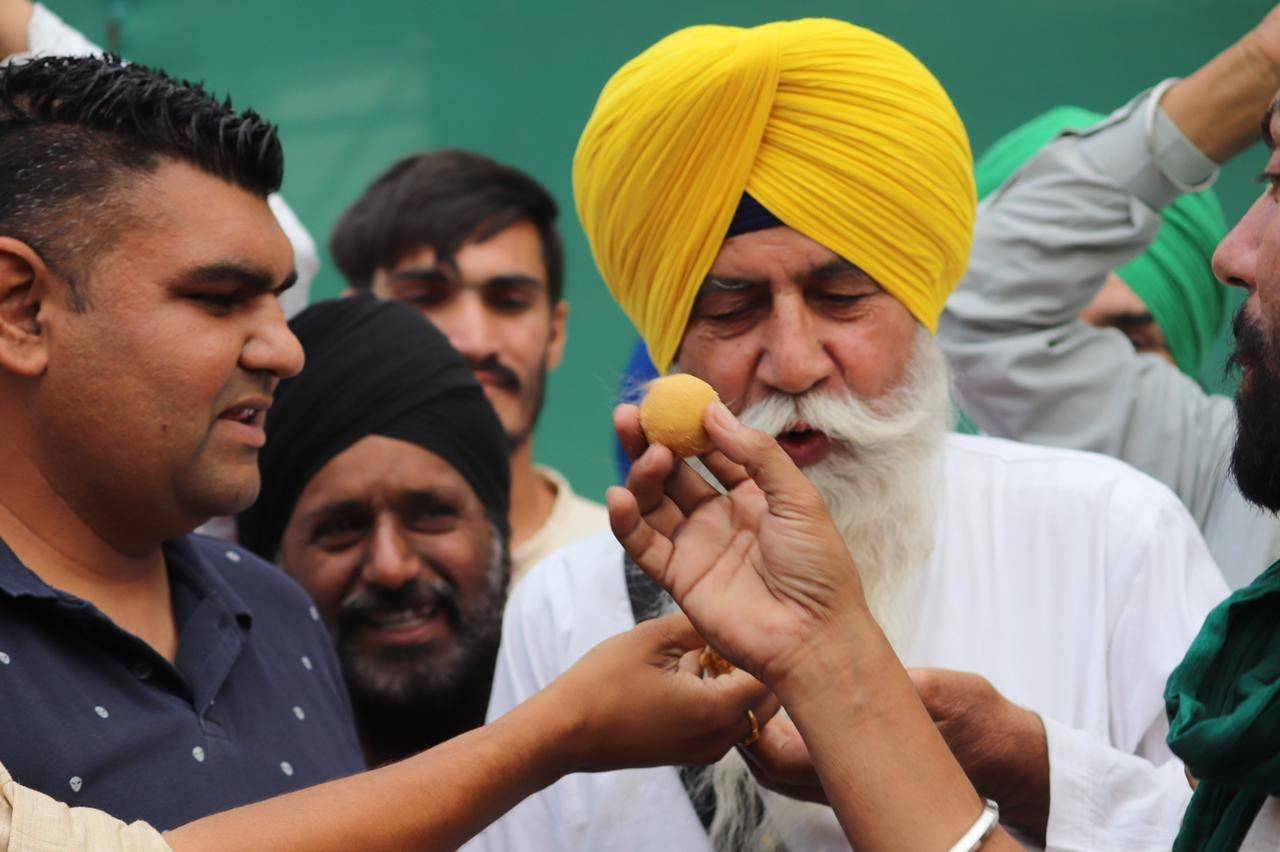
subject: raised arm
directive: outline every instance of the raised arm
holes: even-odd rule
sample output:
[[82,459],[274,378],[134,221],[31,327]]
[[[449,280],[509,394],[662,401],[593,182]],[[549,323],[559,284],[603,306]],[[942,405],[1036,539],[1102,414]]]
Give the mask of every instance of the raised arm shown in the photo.
[[[981,429],[996,436],[1105,453],[1132,464],[1173,488],[1203,530],[1220,565],[1249,571],[1272,555],[1274,525],[1252,515],[1224,473],[1234,434],[1234,413],[1229,399],[1211,396],[1161,357],[1137,353],[1119,331],[1090,327],[1078,317],[1111,272],[1144,251],[1160,227],[1160,211],[1186,186],[1212,179],[1216,162],[1238,153],[1257,137],[1257,123],[1276,87],[1276,58],[1280,57],[1280,19],[1274,10],[1258,27],[1204,67],[1166,91],[1158,108],[1145,94],[1096,127],[1053,141],[982,204],[979,212],[969,270],[942,317],[938,338],[955,367],[957,392],[964,409]],[[1249,576],[1229,577],[1237,586]]]

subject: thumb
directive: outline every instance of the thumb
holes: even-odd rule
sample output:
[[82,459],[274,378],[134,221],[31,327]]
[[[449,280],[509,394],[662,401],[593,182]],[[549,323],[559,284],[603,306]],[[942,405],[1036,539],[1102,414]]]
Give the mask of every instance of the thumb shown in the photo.
[[657,638],[663,650],[678,650],[680,654],[705,647],[707,643],[683,612],[677,611],[643,623],[640,627],[653,633]]
[[811,500],[817,494],[813,486],[773,437],[759,431],[742,425],[727,407],[718,402],[709,406],[704,417],[704,425],[715,446],[730,460],[743,466],[750,477],[765,494],[771,509]]

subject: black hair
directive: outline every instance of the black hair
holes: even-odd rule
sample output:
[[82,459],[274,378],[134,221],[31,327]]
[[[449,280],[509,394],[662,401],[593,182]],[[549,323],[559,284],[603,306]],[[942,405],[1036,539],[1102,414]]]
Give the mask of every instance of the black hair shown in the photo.
[[70,282],[75,295],[77,272],[84,272],[84,255],[99,244],[129,208],[115,193],[128,176],[149,173],[168,158],[184,162],[264,198],[279,188],[283,175],[283,154],[276,127],[251,111],[235,112],[229,99],[220,102],[200,85],[174,79],[162,72],[109,56],[41,58],[0,68],[0,234],[25,241]]
[[351,286],[360,289],[370,288],[376,270],[389,268],[416,250],[430,246],[443,263],[451,263],[456,252],[466,241],[482,241],[523,220],[532,223],[540,236],[550,302],[557,303],[563,294],[563,247],[555,224],[559,209],[550,194],[527,174],[474,153],[456,150],[444,150],[410,156],[391,165],[343,214],[331,235],[330,248],[335,262]]

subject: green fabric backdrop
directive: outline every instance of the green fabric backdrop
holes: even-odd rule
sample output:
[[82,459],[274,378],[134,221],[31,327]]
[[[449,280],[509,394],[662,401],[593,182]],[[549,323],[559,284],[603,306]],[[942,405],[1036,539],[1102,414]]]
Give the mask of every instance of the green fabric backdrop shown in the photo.
[[[51,7],[92,38],[134,58],[207,83],[280,123],[287,156],[286,196],[322,246],[323,269],[312,298],[335,295],[342,285],[323,248],[340,210],[392,159],[417,150],[443,146],[473,149],[519,166],[549,186],[562,205],[571,314],[567,358],[553,379],[536,444],[538,459],[562,470],[580,491],[598,499],[614,478],[609,414],[615,388],[634,337],[598,279],[572,209],[569,176],[573,146],[601,85],[621,63],[671,30],[697,23],[754,24],[777,18],[817,15],[839,17],[874,28],[904,43],[932,69],[951,93],[979,152],[1003,132],[1054,103],[1075,103],[1104,113],[1163,77],[1187,73],[1233,41],[1269,9],[1267,0],[903,0],[812,0],[663,0],[659,2],[429,2],[425,0],[66,0]],[[1238,218],[1259,190],[1248,178],[1262,169],[1263,156],[1255,149],[1228,167],[1218,187],[1230,222]],[[1205,372],[1211,386],[1220,387],[1225,345],[1220,342]]]

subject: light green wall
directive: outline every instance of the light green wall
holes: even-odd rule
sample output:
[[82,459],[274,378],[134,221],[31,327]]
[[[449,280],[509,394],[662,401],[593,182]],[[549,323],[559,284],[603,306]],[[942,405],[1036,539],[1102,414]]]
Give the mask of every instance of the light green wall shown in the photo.
[[[209,84],[280,123],[287,154],[286,196],[322,245],[340,212],[391,159],[421,149],[449,146],[473,149],[519,166],[547,185],[562,205],[572,309],[567,361],[554,378],[536,446],[540,459],[563,470],[583,493],[598,497],[613,478],[609,414],[614,390],[634,337],[600,284],[572,209],[569,176],[573,146],[601,85],[621,63],[673,29],[696,23],[754,24],[777,18],[816,15],[839,17],[876,29],[904,43],[929,65],[952,94],[979,152],[1002,132],[1052,104],[1070,102],[1105,112],[1164,76],[1187,73],[1242,34],[1270,5],[1264,0],[860,0],[853,2],[771,0],[663,0],[659,2],[431,2],[427,0],[66,0],[53,8],[95,40],[105,42],[113,20],[121,54]],[[1248,179],[1262,167],[1262,155],[1254,150],[1226,169],[1219,187],[1230,220],[1238,217],[1258,190]],[[326,255],[316,295],[334,295],[342,286]]]

